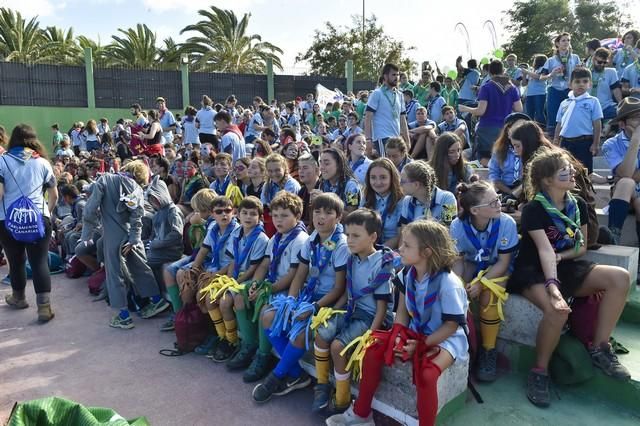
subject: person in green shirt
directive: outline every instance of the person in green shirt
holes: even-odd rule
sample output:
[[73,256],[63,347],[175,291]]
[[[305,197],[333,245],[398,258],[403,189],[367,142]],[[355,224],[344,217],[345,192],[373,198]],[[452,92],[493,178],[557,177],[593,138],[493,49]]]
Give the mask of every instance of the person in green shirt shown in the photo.
[[60,147],[63,137],[62,133],[59,130],[59,124],[55,123],[51,126],[52,134],[52,153],[55,153]]
[[363,91],[359,93],[359,100],[356,105],[356,111],[358,115],[359,118],[360,116],[360,125],[363,126],[363,122],[366,108],[368,100],[368,95],[370,94],[366,91]]
[[427,105],[428,101],[427,100],[429,96],[430,82],[426,79],[422,78],[413,88],[414,96],[420,105]]
[[399,76],[400,82],[398,89],[402,92],[409,89],[413,90],[414,85],[409,82],[407,74],[403,72],[401,72]]
[[454,87],[453,83],[453,79],[450,77],[445,77],[444,82],[444,87],[441,92],[441,96],[446,100],[447,105],[453,106],[456,110],[458,105],[458,99],[459,95],[458,90]]

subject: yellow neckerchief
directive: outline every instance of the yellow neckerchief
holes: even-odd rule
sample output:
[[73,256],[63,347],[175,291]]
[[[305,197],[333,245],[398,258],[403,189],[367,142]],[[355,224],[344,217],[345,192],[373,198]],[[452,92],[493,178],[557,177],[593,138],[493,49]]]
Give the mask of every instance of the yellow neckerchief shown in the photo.
[[490,306],[497,305],[499,318],[504,322],[503,306],[509,295],[504,287],[500,285],[508,280],[509,276],[498,277],[491,279],[484,277],[488,270],[488,268],[479,272],[477,276],[471,281],[470,285],[474,285],[479,282],[487,289],[491,292],[490,301],[485,310],[486,311]]
[[208,293],[211,303],[215,303],[226,291],[230,291],[234,293],[240,293],[244,288],[244,284],[240,284],[234,279],[225,275],[218,275],[205,287],[198,292],[203,295],[198,300],[204,300]]
[[346,369],[347,371],[351,371],[353,377],[356,381],[360,379],[362,371],[362,367],[363,361],[366,351],[376,340],[372,335],[372,330],[367,330],[364,334],[356,338],[352,341],[340,352],[340,356],[344,356],[353,346],[356,346],[347,364]]

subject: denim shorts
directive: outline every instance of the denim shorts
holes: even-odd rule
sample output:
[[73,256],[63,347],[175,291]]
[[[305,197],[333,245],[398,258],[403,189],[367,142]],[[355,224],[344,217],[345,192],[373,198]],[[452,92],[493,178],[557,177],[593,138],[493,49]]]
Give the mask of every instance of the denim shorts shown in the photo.
[[346,346],[355,339],[363,335],[371,326],[372,321],[365,321],[365,320],[352,317],[348,323],[345,321],[345,314],[335,314],[328,322],[326,326],[320,326],[316,332],[321,339],[327,343],[329,343],[336,339]]
[[193,263],[189,255],[184,257],[166,266],[166,270],[171,274],[171,276],[175,278],[179,269],[188,269],[191,265]]

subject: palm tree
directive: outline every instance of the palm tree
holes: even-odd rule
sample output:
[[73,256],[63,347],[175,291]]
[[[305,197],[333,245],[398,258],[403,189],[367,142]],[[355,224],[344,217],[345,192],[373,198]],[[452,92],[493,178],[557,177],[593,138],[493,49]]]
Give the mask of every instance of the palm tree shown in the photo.
[[[82,35],[77,38],[78,45],[82,50],[83,52],[85,48],[92,48],[92,57],[94,62],[104,63],[106,59],[107,55],[107,47],[100,44],[100,40],[95,41],[83,35]],[[84,55],[82,52],[82,61],[84,62]]]
[[275,67],[282,69],[279,55],[284,52],[278,47],[268,42],[263,42],[260,36],[255,34],[251,35],[246,34],[250,15],[245,13],[240,21],[233,11],[220,9],[212,5],[209,10],[199,10],[198,12],[204,19],[195,24],[187,26],[181,30],[181,34],[190,31],[199,32],[199,35],[190,37],[183,45],[183,51],[192,55],[193,64],[197,70],[216,71],[242,73],[265,73],[267,58],[272,59]]
[[82,50],[74,37],[72,26],[66,30],[53,26],[49,26],[43,31],[42,50],[42,57],[52,62],[77,65],[83,62]]
[[172,37],[170,37],[163,40],[165,46],[159,49],[159,59],[165,68],[170,68],[177,69],[180,62],[181,54],[181,46],[174,41]]
[[137,24],[136,29],[130,28],[126,30],[120,29],[117,30],[125,36],[121,37],[114,35],[112,36],[113,42],[107,48],[109,58],[109,62],[115,65],[122,65],[149,68],[156,66],[159,58],[159,50],[156,46],[156,34],[145,24]]
[[38,62],[41,57],[41,49],[43,38],[43,34],[35,17],[27,22],[24,20],[20,13],[7,8],[0,8],[0,58],[6,61],[27,62]]

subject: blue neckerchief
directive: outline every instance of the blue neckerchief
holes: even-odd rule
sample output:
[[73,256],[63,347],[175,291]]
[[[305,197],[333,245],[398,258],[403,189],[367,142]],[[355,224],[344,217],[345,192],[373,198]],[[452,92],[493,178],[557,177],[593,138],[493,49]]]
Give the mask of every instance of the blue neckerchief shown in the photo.
[[411,267],[406,275],[406,281],[405,285],[406,295],[405,299],[408,312],[411,317],[409,327],[414,331],[427,335],[431,334],[432,330],[428,330],[428,324],[431,319],[432,308],[437,299],[439,289],[434,289],[430,292],[429,285],[433,279],[437,278],[444,271],[441,271],[432,277],[430,276],[426,278],[426,283],[420,284],[420,288],[416,288],[416,271],[414,267]]
[[520,179],[521,171],[521,159],[517,154],[514,148],[511,144],[509,147],[509,152],[513,154],[514,156],[514,165],[513,174],[514,172],[513,182],[514,182]]
[[480,271],[486,269],[489,265],[493,251],[496,246],[498,238],[500,226],[500,218],[492,219],[490,234],[485,247],[483,247],[472,227],[470,223],[470,219],[467,218],[462,221],[463,227],[468,240],[469,240],[476,250],[476,254],[474,260],[476,264],[476,274]]
[[302,222],[299,222],[289,233],[285,240],[281,242],[282,234],[278,232],[274,237],[274,243],[272,249],[272,259],[269,268],[268,279],[271,283],[275,283],[277,276],[277,272],[281,257],[289,244],[302,232],[306,232],[306,228]]
[[397,168],[399,172],[401,172],[404,166],[410,162],[410,158],[407,156],[405,156],[404,160],[399,164]]
[[[385,202],[385,207],[381,212],[382,228],[380,236],[378,238],[378,242],[380,245],[383,241],[383,237],[385,226],[385,224],[389,214],[390,196],[392,194],[389,194],[385,197],[380,197],[380,199],[380,200]],[[377,198],[376,200],[376,210],[380,211],[380,208],[378,206]],[[379,197],[377,194],[376,193],[376,197]]]
[[346,279],[347,294],[348,296],[347,313],[345,317],[346,322],[350,319],[355,310],[356,303],[358,299],[374,292],[383,284],[391,279],[394,269],[394,260],[397,255],[390,249],[384,246],[376,246],[376,250],[383,250],[383,255],[381,269],[371,283],[358,291],[354,288],[352,272],[353,266],[353,260],[357,255],[350,255],[347,262]]
[[283,189],[279,184],[270,180],[269,181],[269,197],[268,202],[270,203],[279,191]]
[[352,162],[351,164],[351,168],[354,173],[355,173],[358,168],[365,162],[366,158],[366,156],[361,156],[356,162]]
[[[342,193],[344,188],[343,187],[343,186],[339,181],[334,187],[328,179],[322,179],[321,188],[322,188],[322,192],[329,193],[329,192],[334,193],[340,197],[342,199],[344,198]],[[346,186],[346,181],[345,184]]]
[[219,236],[219,232],[220,228],[218,222],[213,226],[211,230],[213,245],[211,248],[212,259],[210,264],[217,270],[221,269],[220,262],[220,254],[224,249],[229,237],[235,228],[236,223],[237,223],[234,217],[225,230],[224,234],[221,236]]
[[332,249],[328,249],[323,241],[315,241],[311,242],[311,247],[309,263],[310,264],[309,279],[301,294],[301,300],[308,301],[312,299],[315,294],[315,290],[320,280],[320,276],[326,268],[329,263],[338,242],[343,234],[343,226],[338,223],[330,239],[332,245]]
[[216,178],[215,182],[214,180],[214,189],[217,194],[220,195],[224,196],[225,195],[229,185],[231,182],[231,176],[227,175],[223,182],[221,183],[219,179]]
[[[412,222],[416,219],[416,215],[415,211],[418,206],[419,208],[418,203],[420,202],[417,198],[412,196],[410,200],[408,212],[409,217],[407,219],[410,221],[408,222]],[[424,206],[423,217],[428,218],[427,213],[428,211],[430,216],[430,209],[426,206]]]
[[233,249],[234,261],[233,278],[237,280],[242,266],[246,260],[255,242],[260,235],[265,232],[262,223],[259,223],[251,232],[247,237],[247,241],[241,253],[239,249],[239,246],[244,234],[244,229],[240,230],[238,238],[233,240]]

